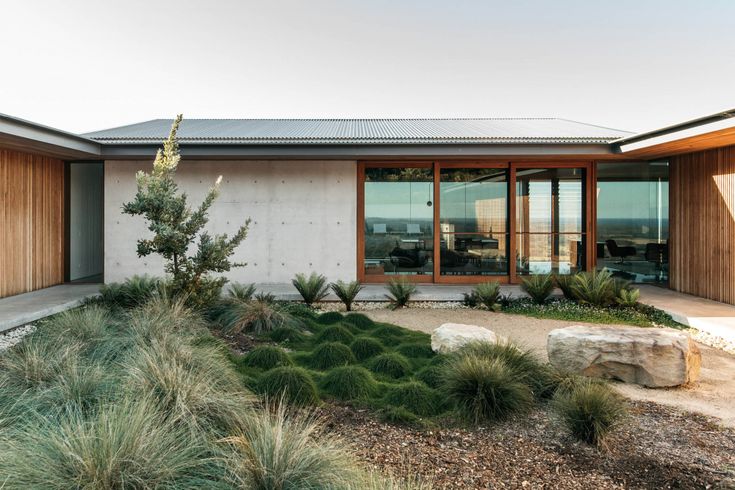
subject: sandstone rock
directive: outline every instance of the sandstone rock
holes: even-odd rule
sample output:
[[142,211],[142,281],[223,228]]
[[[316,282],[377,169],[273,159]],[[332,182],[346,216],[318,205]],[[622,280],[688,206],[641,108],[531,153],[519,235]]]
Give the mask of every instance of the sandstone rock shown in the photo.
[[432,332],[431,343],[431,347],[435,352],[446,353],[453,351],[470,342],[477,341],[481,341],[495,343],[499,341],[498,336],[492,331],[486,328],[474,325],[451,323],[445,323]]
[[559,369],[592,377],[608,378],[650,387],[665,387],[676,386],[696,381],[700,372],[701,356],[699,349],[687,332],[671,329],[628,327],[605,327],[574,326],[550,331],[547,340],[547,347],[550,363]]

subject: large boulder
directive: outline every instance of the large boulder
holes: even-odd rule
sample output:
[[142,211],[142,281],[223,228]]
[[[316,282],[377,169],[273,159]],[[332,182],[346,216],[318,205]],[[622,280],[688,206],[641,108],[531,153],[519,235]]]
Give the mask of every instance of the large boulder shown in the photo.
[[434,351],[440,353],[447,353],[455,350],[468,343],[477,341],[495,343],[499,340],[496,334],[492,331],[486,328],[474,325],[461,324],[455,323],[446,323],[432,331],[431,346]]
[[550,362],[558,369],[587,376],[613,379],[649,387],[668,387],[681,385],[693,382],[698,378],[701,364],[701,356],[699,348],[687,333],[678,330],[657,328],[572,326],[551,331],[547,339],[547,349]]

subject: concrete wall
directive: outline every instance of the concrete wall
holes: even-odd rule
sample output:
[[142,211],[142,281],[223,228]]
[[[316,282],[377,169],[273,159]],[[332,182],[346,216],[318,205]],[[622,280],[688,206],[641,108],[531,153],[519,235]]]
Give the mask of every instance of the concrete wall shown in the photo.
[[101,163],[71,163],[69,172],[70,228],[69,272],[71,281],[94,276],[100,276],[103,272],[103,167]]
[[[183,161],[178,169],[177,178],[180,188],[188,194],[190,203],[196,207],[219,175],[223,176],[220,196],[211,209],[208,230],[212,233],[232,233],[249,217],[252,221],[249,234],[232,258],[237,262],[248,262],[247,266],[233,269],[227,276],[230,280],[240,282],[277,283],[289,282],[295,273],[315,271],[326,275],[329,280],[354,280],[356,276],[356,161]],[[132,199],[136,191],[135,174],[138,169],[150,170],[150,163],[133,161],[105,161],[105,282],[116,282],[135,274],[162,275],[162,262],[156,257],[137,258],[135,240],[149,233],[142,218],[122,215],[121,204]]]

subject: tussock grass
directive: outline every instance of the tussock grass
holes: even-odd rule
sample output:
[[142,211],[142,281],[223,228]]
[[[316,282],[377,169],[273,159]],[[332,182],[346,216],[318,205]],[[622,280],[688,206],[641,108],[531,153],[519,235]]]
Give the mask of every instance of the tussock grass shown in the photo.
[[369,367],[372,372],[392,378],[396,379],[406,376],[410,371],[411,367],[407,359],[401,355],[396,353],[386,353],[377,356],[372,359],[369,364]]
[[261,345],[246,354],[242,359],[241,363],[245,366],[259,368],[265,370],[271,369],[276,367],[292,365],[293,362],[285,351],[279,347],[267,345]]
[[57,420],[50,419],[27,425],[12,438],[0,440],[0,480],[14,488],[81,488],[108,489],[131,488],[174,488],[193,489],[214,483],[214,467],[210,453],[203,440],[187,428],[163,416],[152,401],[126,398],[115,404],[103,407],[91,416],[80,410],[69,410]]
[[523,382],[518,380],[516,373],[501,359],[489,359],[475,355],[456,356],[447,363],[440,390],[446,398],[454,402],[461,415],[475,424],[500,420],[529,409],[533,402],[533,395],[530,388]]
[[346,443],[336,437],[323,435],[323,421],[308,412],[286,412],[285,405],[281,404],[275,408],[258,411],[248,422],[240,432],[223,440],[231,450],[224,453],[229,483],[234,488],[261,490],[288,489],[335,489],[350,488],[363,477],[356,465]]
[[416,379],[422,382],[431,388],[437,389],[441,384],[444,370],[442,367],[435,365],[429,365],[419,371],[416,375]]
[[221,303],[214,308],[213,316],[226,332],[231,333],[251,332],[257,334],[268,332],[284,327],[290,327],[297,328],[301,326],[301,322],[277,303],[262,299],[255,299],[250,301],[233,300]]
[[367,330],[375,326],[375,322],[366,315],[361,313],[356,313],[352,312],[354,313],[349,313],[344,317],[344,321],[356,327],[361,330]]
[[431,347],[431,345],[425,342],[407,342],[398,346],[396,350],[403,355],[410,358],[432,358],[435,354]]
[[363,361],[379,354],[383,353],[385,349],[382,344],[373,338],[369,337],[358,337],[350,344],[350,348],[357,360]]
[[332,325],[338,323],[343,320],[343,316],[340,312],[332,311],[333,312],[328,312],[320,314],[316,319],[317,323],[324,325]]
[[300,330],[291,326],[283,326],[275,329],[268,335],[273,341],[281,343],[282,342],[290,342],[295,343],[302,342],[306,339],[306,335]]
[[355,363],[356,360],[351,350],[343,344],[336,342],[326,342],[318,345],[313,351],[309,360],[310,365],[315,368],[321,370],[329,369],[338,366],[342,366]]
[[439,401],[436,392],[428,387],[423,383],[415,381],[411,381],[392,386],[388,390],[385,397],[386,402],[397,407],[402,407],[422,416],[430,416],[435,415],[438,411]]
[[320,342],[340,342],[346,344],[350,344],[354,340],[354,336],[348,329],[341,325],[330,325],[317,334],[316,339]]
[[70,342],[65,345],[55,343],[39,334],[34,334],[20,343],[0,354],[0,381],[8,387],[21,390],[30,389],[40,389],[52,382],[59,374],[62,369],[63,364],[77,358],[82,347],[79,343]]
[[576,379],[574,383],[566,389],[560,390],[555,397],[552,405],[554,412],[574,438],[595,446],[604,446],[605,440],[609,434],[622,420],[626,414],[625,402],[607,385],[598,381],[586,379]]
[[348,400],[365,399],[374,394],[377,390],[378,385],[369,371],[362,367],[356,366],[345,366],[332,369],[324,376],[320,385],[324,391],[337,398],[343,400]]
[[315,383],[308,371],[300,367],[292,366],[286,366],[272,369],[263,374],[258,383],[257,387],[260,392],[272,399],[277,399],[281,398],[287,402],[299,406],[311,405],[316,404],[319,400]]

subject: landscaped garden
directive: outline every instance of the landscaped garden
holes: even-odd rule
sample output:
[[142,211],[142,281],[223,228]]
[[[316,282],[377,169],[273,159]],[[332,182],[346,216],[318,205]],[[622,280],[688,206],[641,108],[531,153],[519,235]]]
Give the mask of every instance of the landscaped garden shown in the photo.
[[[247,223],[232,237],[204,233],[208,208],[217,196],[217,184],[196,211],[190,210],[172,178],[179,160],[175,135],[178,120],[151,173],[138,174],[138,193],[123,211],[146,219],[152,236],[138,241],[138,254],[163,256],[167,278],[133,277],[123,283],[104,286],[98,299],[25,328],[23,340],[0,353],[0,488],[137,488],[380,489],[532,487],[538,488],[664,488],[727,487],[735,482],[735,433],[712,419],[653,403],[627,400],[610,383],[553,368],[539,351],[537,331],[528,347],[501,338],[499,342],[473,341],[447,351],[433,348],[426,317],[409,307],[416,286],[398,279],[387,285],[386,309],[352,312],[361,284],[332,282],[317,274],[295,276],[294,285],[303,302],[283,302],[251,285],[227,284],[223,274],[237,265],[228,260],[247,233]],[[458,315],[457,311],[504,322],[505,313],[517,314],[507,337],[523,332],[524,324],[546,318],[653,326],[677,326],[665,313],[639,305],[636,289],[602,272],[565,277],[531,276],[522,285],[529,299],[503,297],[497,283],[481,284],[465,298],[464,310],[435,310],[434,317]],[[344,312],[318,310],[330,290],[342,301]],[[549,298],[556,285],[564,291],[565,299]],[[403,328],[407,312],[415,322]]]

